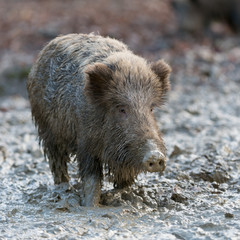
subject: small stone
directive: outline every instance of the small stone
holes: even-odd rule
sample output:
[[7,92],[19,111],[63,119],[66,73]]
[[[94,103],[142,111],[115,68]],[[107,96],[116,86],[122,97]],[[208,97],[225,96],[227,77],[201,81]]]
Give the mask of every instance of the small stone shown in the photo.
[[171,154],[170,153],[170,158],[181,155],[183,152],[183,151],[184,150],[180,149],[181,148],[176,145],[174,145],[174,148]]
[[225,214],[225,218],[234,218],[234,214],[228,212],[226,213]]
[[183,203],[187,201],[187,197],[184,196],[184,195],[177,193],[173,193],[171,197],[172,200],[176,202]]
[[109,214],[105,214],[103,215],[102,216],[102,217],[112,219],[113,217],[113,216]]
[[69,205],[68,201],[66,200],[63,200],[59,201],[56,207],[56,210],[61,211],[69,211],[70,206]]

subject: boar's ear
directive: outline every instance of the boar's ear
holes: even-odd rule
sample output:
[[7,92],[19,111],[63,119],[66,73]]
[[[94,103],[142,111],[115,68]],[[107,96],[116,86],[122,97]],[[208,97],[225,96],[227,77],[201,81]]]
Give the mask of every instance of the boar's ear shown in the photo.
[[106,65],[102,63],[96,63],[96,64],[88,66],[85,71],[85,72],[88,76],[86,80],[85,86],[84,89],[86,95],[89,100],[97,104],[99,104],[103,103],[106,98],[106,92],[108,91],[109,85],[109,80],[112,79],[112,72],[110,68]]
[[154,73],[159,77],[161,84],[162,89],[162,93],[166,93],[170,90],[170,86],[169,77],[172,70],[170,66],[163,60],[158,60],[158,61],[151,64],[151,68]]

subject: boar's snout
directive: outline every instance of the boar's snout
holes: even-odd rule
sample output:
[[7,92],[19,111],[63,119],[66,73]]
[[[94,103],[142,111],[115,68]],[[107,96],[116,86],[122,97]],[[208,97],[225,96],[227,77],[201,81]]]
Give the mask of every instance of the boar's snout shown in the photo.
[[143,164],[145,169],[145,171],[152,172],[162,172],[165,170],[166,166],[166,158],[165,156],[157,147],[152,141],[148,141],[147,146],[148,144],[148,150],[145,155],[143,160]]
[[160,172],[164,171],[164,170],[166,166],[166,162],[165,158],[161,152],[157,151],[151,151],[145,155],[144,160],[144,166],[146,171],[151,172]]

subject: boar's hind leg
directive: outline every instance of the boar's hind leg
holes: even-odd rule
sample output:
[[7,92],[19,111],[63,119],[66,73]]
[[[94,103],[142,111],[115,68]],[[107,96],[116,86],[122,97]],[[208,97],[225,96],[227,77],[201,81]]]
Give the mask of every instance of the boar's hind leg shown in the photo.
[[83,198],[81,202],[82,205],[90,207],[91,206],[98,206],[99,204],[101,192],[102,169],[100,162],[98,158],[93,158],[88,155],[87,157],[85,154],[85,158],[81,157],[79,160],[79,163],[80,177],[82,181],[83,191]]
[[67,162],[69,161],[69,157],[66,151],[62,150],[59,149],[61,148],[52,143],[50,144],[48,144],[46,153],[48,157],[49,161],[49,165],[54,178],[54,182],[55,184],[59,184],[64,182],[68,182],[69,181],[69,177],[67,167]]

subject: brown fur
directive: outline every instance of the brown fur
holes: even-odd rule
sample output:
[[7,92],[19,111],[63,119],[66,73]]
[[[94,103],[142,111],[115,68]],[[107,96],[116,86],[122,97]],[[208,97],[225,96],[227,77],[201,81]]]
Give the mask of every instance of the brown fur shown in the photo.
[[107,169],[117,187],[123,187],[132,184],[137,174],[144,170],[141,160],[147,150],[145,144],[147,139],[153,139],[160,150],[165,154],[165,147],[152,112],[153,108],[160,107],[169,88],[169,76],[171,69],[163,60],[149,64],[142,58],[135,55],[122,43],[116,40],[93,35],[71,34],[53,39],[41,52],[30,73],[27,83],[27,87],[32,110],[32,115],[38,128],[39,139],[42,143],[45,154],[48,158],[50,167],[56,184],[68,181],[67,163],[70,156],[76,156],[79,164],[79,173],[84,184],[85,194],[92,194],[92,197],[85,196],[84,205],[95,205],[99,200],[103,167]]

